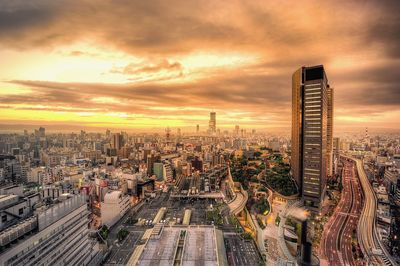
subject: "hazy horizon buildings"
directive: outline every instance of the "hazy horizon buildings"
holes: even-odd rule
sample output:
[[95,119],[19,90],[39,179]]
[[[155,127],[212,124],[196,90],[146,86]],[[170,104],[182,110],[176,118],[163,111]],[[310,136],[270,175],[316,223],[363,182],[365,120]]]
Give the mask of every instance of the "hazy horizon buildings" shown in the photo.
[[305,206],[313,210],[318,210],[325,194],[326,176],[332,172],[332,161],[331,157],[332,153],[333,105],[333,91],[329,85],[323,65],[308,67],[302,67],[295,72],[292,77],[292,151],[291,164],[293,177],[298,185],[300,194],[304,202]]

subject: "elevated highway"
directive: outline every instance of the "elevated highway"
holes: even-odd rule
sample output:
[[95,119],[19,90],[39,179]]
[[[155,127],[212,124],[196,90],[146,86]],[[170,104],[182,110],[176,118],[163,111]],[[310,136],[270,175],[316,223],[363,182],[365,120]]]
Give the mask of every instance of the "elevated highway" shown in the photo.
[[228,203],[229,211],[230,209],[230,214],[237,215],[241,212],[242,212],[246,205],[248,199],[248,195],[247,191],[245,191],[240,183],[234,182],[232,176],[231,177],[230,167],[228,167],[228,184],[234,194],[235,192],[234,200]]
[[240,184],[240,189],[239,191],[235,191],[236,195],[235,199],[231,202],[228,205],[230,210],[230,214],[237,215],[241,212],[242,212],[246,205],[248,199],[248,195],[247,191],[243,190],[242,186]]
[[364,170],[363,163],[361,160],[341,154],[341,157],[355,162],[364,197],[364,203],[357,228],[357,237],[359,241],[361,249],[366,257],[368,265],[397,265],[389,255],[378,237],[376,222],[377,202],[377,198],[373,189]]

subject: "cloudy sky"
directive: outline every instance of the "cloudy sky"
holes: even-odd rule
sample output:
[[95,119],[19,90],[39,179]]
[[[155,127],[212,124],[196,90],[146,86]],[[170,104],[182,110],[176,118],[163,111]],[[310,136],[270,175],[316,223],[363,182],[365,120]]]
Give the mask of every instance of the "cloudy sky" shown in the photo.
[[128,0],[124,1],[0,0],[0,125],[72,125],[86,127],[135,128],[194,127],[197,123],[204,128],[208,122],[208,112],[216,110],[218,127],[231,128],[236,124],[249,128],[267,129],[278,128],[290,128],[291,114],[291,74],[302,65],[324,64],[330,84],[335,90],[335,122],[337,130],[349,127],[400,128],[400,30],[399,1],[256,1],[228,1]]

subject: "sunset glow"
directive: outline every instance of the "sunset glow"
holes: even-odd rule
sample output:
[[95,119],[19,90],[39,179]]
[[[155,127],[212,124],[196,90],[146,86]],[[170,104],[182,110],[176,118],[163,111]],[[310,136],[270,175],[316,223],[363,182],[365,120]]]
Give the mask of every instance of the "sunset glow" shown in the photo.
[[[60,124],[93,127],[137,128],[192,127],[196,124],[207,126],[207,115],[210,110],[217,111],[220,128],[231,128],[239,122],[243,127],[288,129],[290,125],[291,75],[301,65],[324,64],[335,89],[337,122],[337,127],[364,127],[367,120],[370,127],[399,128],[399,66],[396,9],[373,2],[346,1],[339,5],[334,1],[308,1],[300,5],[292,2],[268,3],[264,1],[202,2],[188,1],[183,4],[128,1],[119,6],[106,2],[77,1],[66,6],[52,1],[32,1],[28,4],[16,1],[6,1],[0,4],[0,29],[1,33],[0,42],[0,122],[3,126],[18,124],[43,125]],[[334,15],[326,15],[326,10],[336,10]],[[358,9],[357,14],[348,10]]]

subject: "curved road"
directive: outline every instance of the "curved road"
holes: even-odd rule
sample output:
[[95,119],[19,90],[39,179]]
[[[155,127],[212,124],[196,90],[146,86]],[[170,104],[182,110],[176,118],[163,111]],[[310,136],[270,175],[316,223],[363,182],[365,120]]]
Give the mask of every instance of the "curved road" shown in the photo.
[[363,164],[361,160],[350,157],[341,154],[342,157],[352,161],[356,163],[356,168],[362,188],[365,200],[358,225],[357,234],[360,246],[367,260],[367,265],[396,265],[388,255],[385,250],[381,249],[381,244],[377,235],[376,220],[377,200],[376,196],[368,179],[363,168]]
[[286,223],[286,218],[290,216],[293,211],[297,209],[302,205],[302,201],[295,201],[297,202],[289,203],[289,201],[284,211],[280,214],[278,214],[281,218],[278,229],[278,243],[284,255],[289,261],[294,262],[296,261],[296,258],[292,255],[291,254],[286,244],[286,242],[284,238],[284,226]]

